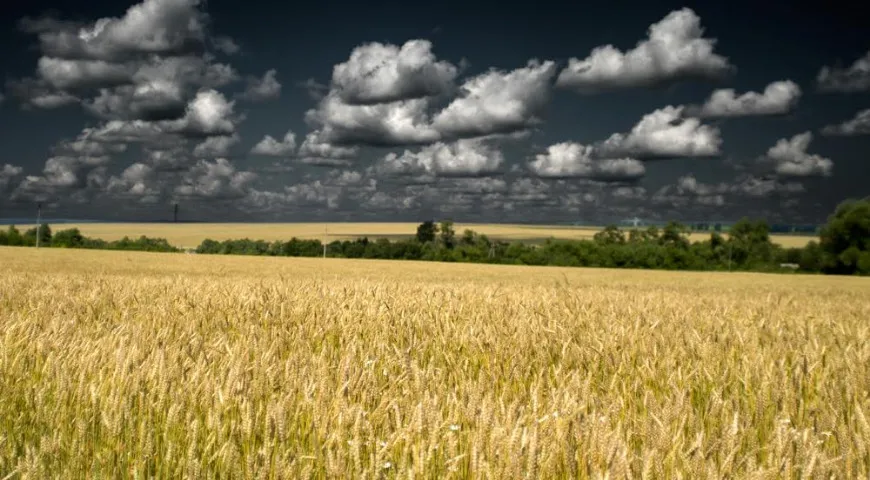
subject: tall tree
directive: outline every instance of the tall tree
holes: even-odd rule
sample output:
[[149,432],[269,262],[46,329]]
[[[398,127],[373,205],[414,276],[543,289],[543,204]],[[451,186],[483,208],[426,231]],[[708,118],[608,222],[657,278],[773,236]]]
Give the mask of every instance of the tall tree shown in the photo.
[[830,217],[820,233],[820,246],[826,257],[824,270],[830,273],[849,274],[859,273],[870,274],[870,197],[862,200],[849,200],[841,203]]
[[453,226],[453,221],[445,220],[440,222],[439,230],[441,243],[448,249],[455,247],[455,232]]
[[420,224],[417,229],[416,236],[417,241],[421,243],[426,243],[434,241],[436,237],[437,231],[437,227],[433,221],[429,220]]

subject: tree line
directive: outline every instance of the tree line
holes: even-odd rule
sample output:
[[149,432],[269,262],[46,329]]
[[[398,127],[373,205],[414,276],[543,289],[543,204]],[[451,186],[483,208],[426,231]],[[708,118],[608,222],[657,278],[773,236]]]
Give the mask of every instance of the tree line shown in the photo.
[[[588,240],[561,240],[550,238],[539,244],[501,241],[468,229],[458,235],[451,221],[426,221],[420,224],[414,237],[403,240],[376,239],[337,240],[326,244],[325,253],[327,257],[386,259],[507,264],[684,270],[781,272],[796,271],[832,274],[870,274],[870,199],[848,201],[840,204],[820,231],[819,241],[810,241],[805,247],[789,248],[773,243],[770,238],[771,228],[766,221],[742,219],[731,227],[726,237],[714,230],[705,241],[690,242],[691,227],[672,221],[662,228],[655,227],[623,229],[614,225],[608,226]],[[314,257],[325,255],[322,241],[293,238],[288,241],[270,241],[245,239],[218,241],[206,238],[196,249],[196,253],[213,254]],[[182,250],[169,244],[166,240],[143,237],[110,242],[85,237],[76,229],[63,230],[53,234],[45,224],[40,231],[40,244],[53,247],[122,249],[172,252]],[[11,226],[8,232],[0,232],[0,245],[36,245],[36,228],[22,234]]]
[[142,236],[133,240],[126,236],[119,240],[111,241],[88,237],[81,234],[78,228],[65,229],[53,233],[49,224],[41,224],[40,226],[31,228],[22,233],[15,225],[10,225],[6,231],[0,231],[0,245],[9,246],[22,246],[33,247],[37,245],[47,247],[141,251],[164,252],[181,252],[182,249],[170,245],[166,239]]

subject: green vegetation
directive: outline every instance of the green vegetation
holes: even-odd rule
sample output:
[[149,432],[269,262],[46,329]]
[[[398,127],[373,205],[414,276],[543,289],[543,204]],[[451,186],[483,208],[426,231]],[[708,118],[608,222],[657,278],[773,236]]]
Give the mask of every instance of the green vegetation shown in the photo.
[[[166,252],[179,252],[183,250],[169,244],[165,239],[153,238],[142,236],[137,239],[131,239],[127,237],[114,241],[108,241],[83,236],[77,228],[62,230],[53,233],[49,224],[42,224],[39,229],[40,246],[50,247],[119,250]],[[0,245],[13,246],[36,246],[37,228],[31,228],[22,235],[15,225],[10,225],[6,231],[0,231]]]
[[[833,274],[870,274],[870,198],[858,201],[847,201],[838,206],[821,232],[819,242],[812,241],[804,248],[785,248],[771,242],[769,225],[763,220],[742,219],[730,228],[727,239],[714,229],[706,241],[690,242],[691,227],[673,221],[661,229],[657,227],[624,230],[612,225],[597,233],[592,240],[549,240],[537,245],[493,240],[469,229],[457,235],[451,221],[426,221],[419,225],[415,237],[405,240],[377,239],[336,240],[325,246],[328,257],[392,259],[455,262],[680,270],[800,271]],[[318,240],[265,241],[246,239],[219,241],[205,239],[195,253],[308,257],[324,255],[324,245]],[[144,237],[134,240],[127,238],[111,242],[82,236],[76,228],[53,233],[48,225],[42,225],[39,242],[44,246],[173,252],[182,250],[169,244],[166,240]],[[0,245],[33,246],[36,242],[36,228],[22,234],[12,225],[7,232],[0,232]]]

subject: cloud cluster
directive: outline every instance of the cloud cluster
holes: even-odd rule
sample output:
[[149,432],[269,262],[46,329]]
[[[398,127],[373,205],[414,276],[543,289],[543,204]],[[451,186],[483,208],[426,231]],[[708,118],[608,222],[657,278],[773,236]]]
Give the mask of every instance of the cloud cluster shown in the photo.
[[205,160],[201,160],[185,174],[182,184],[174,188],[174,195],[179,198],[233,199],[246,197],[250,190],[251,184],[257,177],[255,173],[247,171],[237,171],[234,165],[224,158],[219,158],[212,162]]
[[[150,150],[189,148],[195,156],[225,155],[238,142],[237,125],[244,117],[234,113],[234,103],[218,90],[237,81],[240,77],[233,67],[217,61],[207,48],[214,46],[225,53],[237,51],[235,44],[229,37],[212,37],[209,32],[210,19],[199,0],[145,0],[130,7],[121,17],[107,17],[88,23],[73,22],[50,17],[26,18],[19,23],[22,30],[35,35],[42,56],[38,59],[34,77],[9,81],[9,92],[29,108],[54,108],[79,103],[85,111],[103,120],[102,124],[84,129],[91,141],[122,146],[130,142],[143,144]],[[273,90],[274,74],[269,72],[254,91],[261,96]],[[28,184],[52,185],[57,182],[44,180]]]
[[672,12],[649,27],[648,38],[638,43],[633,49],[623,52],[612,45],[596,47],[585,59],[571,58],[567,66],[558,76],[557,86],[583,93],[593,93],[620,88],[644,87],[664,84],[685,79],[719,79],[732,73],[735,69],[726,58],[714,52],[715,40],[704,37],[699,17],[689,7]]
[[[128,198],[138,202],[229,200],[245,212],[337,212],[341,210],[471,213],[483,211],[521,214],[538,210],[570,215],[595,209],[595,215],[643,212],[646,205],[726,207],[735,196],[755,198],[801,192],[802,184],[780,181],[780,177],[830,176],[832,160],[806,152],[812,137],[809,132],[777,142],[761,160],[772,165],[773,178],[744,177],[731,184],[704,184],[689,174],[651,194],[641,183],[651,159],[719,157],[723,152],[720,130],[703,119],[787,114],[795,108],[803,92],[790,80],[772,82],[761,92],[717,89],[701,105],[665,106],[643,116],[629,131],[616,133],[590,144],[566,141],[535,151],[519,149],[521,155],[532,155],[525,163],[511,164],[506,142],[528,139],[543,124],[554,86],[586,94],[618,89],[663,85],[690,79],[706,81],[725,78],[736,70],[729,60],[715,51],[716,40],[706,37],[699,17],[689,7],[673,11],[649,27],[648,37],[624,52],[611,44],[594,48],[584,59],[572,58],[562,70],[555,61],[533,59],[512,69],[490,69],[462,77],[465,60],[438,58],[429,40],[412,39],[400,45],[372,42],[357,45],[345,60],[333,66],[327,85],[310,79],[302,84],[315,102],[303,115],[309,130],[299,135],[288,129],[281,139],[266,134],[246,153],[277,158],[274,165],[256,171],[294,169],[294,184],[284,185],[237,166],[227,158],[241,142],[240,127],[250,103],[279,98],[282,88],[275,69],[244,77],[232,65],[220,62],[242,49],[232,38],[212,35],[202,0],[143,0],[120,16],[84,23],[51,18],[23,19],[21,28],[38,38],[40,55],[32,77],[10,81],[6,91],[28,108],[46,109],[77,105],[98,120],[72,139],[63,139],[53,146],[41,172],[26,176],[21,168],[5,164],[0,171],[0,189],[19,199],[61,199]],[[819,75],[819,89],[830,91],[867,90],[870,54],[847,69],[825,67]],[[852,120],[822,129],[828,135],[870,134],[870,111],[862,111]],[[122,156],[130,159],[126,167],[112,162]],[[366,148],[392,148],[386,155]],[[327,167],[315,172],[298,164]],[[225,92],[238,81],[241,92]]]
[[755,116],[782,115],[790,112],[796,107],[801,95],[801,88],[791,80],[772,82],[760,93],[752,91],[737,95],[734,89],[721,89],[715,90],[704,104],[687,108],[686,114],[703,118],[725,118]]
[[779,139],[774,146],[769,149],[762,161],[773,163],[775,172],[779,175],[786,177],[830,176],[833,168],[833,163],[830,159],[806,152],[813,137],[811,132],[806,132],[796,135],[789,139]]

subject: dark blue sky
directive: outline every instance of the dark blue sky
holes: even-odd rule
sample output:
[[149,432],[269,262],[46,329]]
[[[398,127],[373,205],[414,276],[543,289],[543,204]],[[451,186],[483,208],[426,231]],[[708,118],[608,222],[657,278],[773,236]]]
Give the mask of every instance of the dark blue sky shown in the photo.
[[[421,5],[396,2],[316,2],[299,6],[252,1],[145,0],[137,9],[115,2],[34,2],[7,8],[0,33],[5,49],[0,55],[6,76],[0,113],[0,218],[24,215],[40,200],[54,216],[124,220],[165,219],[177,201],[188,218],[207,220],[416,220],[429,216],[497,222],[610,221],[627,217],[728,220],[746,215],[791,222],[821,222],[841,199],[870,195],[870,110],[870,67],[870,7],[842,1],[815,6],[765,2],[715,2],[692,5],[662,2],[557,2],[522,5],[475,1]],[[380,41],[382,70],[396,67],[394,52],[414,39],[431,42],[403,54],[410,64],[387,84],[352,67],[338,79],[332,69]],[[646,40],[654,23],[662,41],[610,71],[604,62],[569,79],[569,58],[582,61],[607,44],[624,53]],[[114,18],[88,42],[76,33],[102,18]],[[712,102],[716,89],[733,89],[732,101]],[[254,148],[267,134],[279,141]],[[694,17],[702,33],[685,26]],[[824,66],[832,72],[824,79],[818,77]],[[294,141],[279,143],[290,130]],[[755,91],[755,98],[733,99]]]

